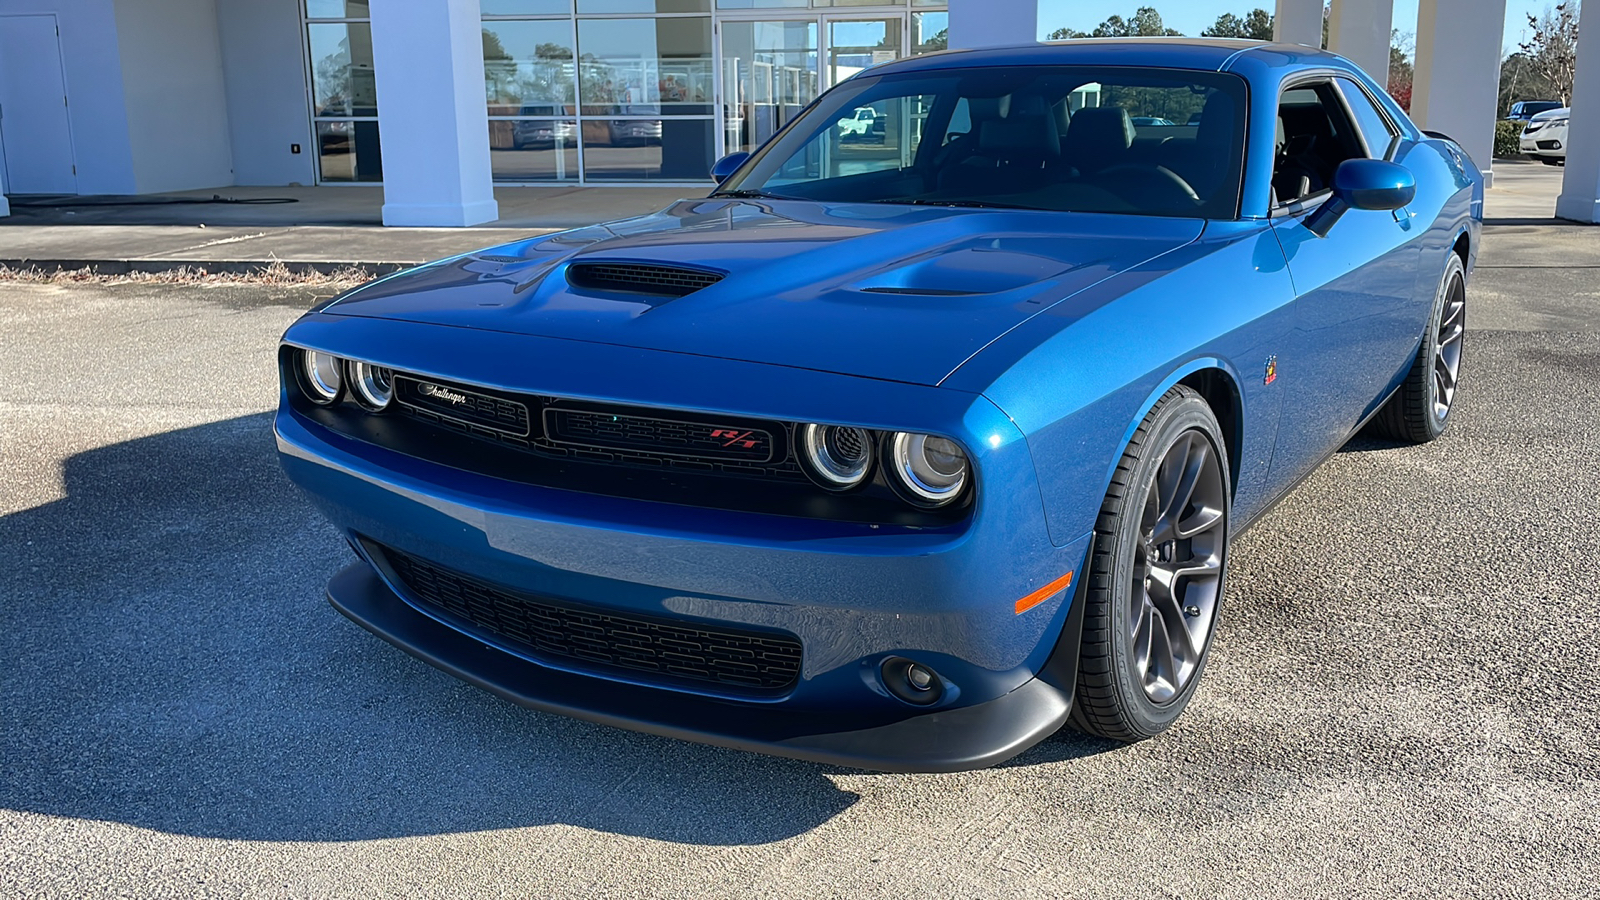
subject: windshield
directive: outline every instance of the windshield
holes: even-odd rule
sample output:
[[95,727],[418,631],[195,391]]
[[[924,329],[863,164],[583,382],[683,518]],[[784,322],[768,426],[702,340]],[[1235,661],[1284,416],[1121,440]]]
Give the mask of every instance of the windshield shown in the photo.
[[854,77],[828,93],[715,193],[839,202],[910,203],[1217,218],[1236,217],[1243,150],[1245,83],[1237,76],[1215,73],[1127,67],[1013,66]]

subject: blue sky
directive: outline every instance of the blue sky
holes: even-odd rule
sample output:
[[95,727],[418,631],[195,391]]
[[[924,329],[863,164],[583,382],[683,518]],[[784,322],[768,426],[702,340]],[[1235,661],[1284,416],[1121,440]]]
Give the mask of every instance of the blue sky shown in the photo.
[[[1270,0],[1040,0],[1039,10],[1041,34],[1045,35],[1059,27],[1069,27],[1082,31],[1089,31],[1112,14],[1128,18],[1139,6],[1152,6],[1160,12],[1166,25],[1189,35],[1197,35],[1225,11],[1240,14],[1257,7],[1271,11],[1275,4]],[[1554,6],[1554,0],[1508,0],[1504,43],[1507,50],[1513,49],[1524,37],[1526,14],[1540,15],[1546,8]],[[1394,0],[1394,26],[1405,32],[1414,33],[1416,28],[1418,0]]]

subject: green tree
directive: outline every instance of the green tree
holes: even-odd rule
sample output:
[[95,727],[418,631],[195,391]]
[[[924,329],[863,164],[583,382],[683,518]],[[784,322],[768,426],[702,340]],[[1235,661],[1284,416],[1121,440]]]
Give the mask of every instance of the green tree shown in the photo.
[[1201,32],[1201,36],[1208,37],[1239,38],[1264,41],[1273,41],[1273,32],[1274,16],[1264,9],[1256,8],[1242,16],[1237,16],[1232,13],[1223,13],[1212,26]]
[[1063,40],[1087,38],[1091,36],[1089,33],[1079,31],[1069,28],[1063,27],[1057,29],[1050,33],[1048,40]]
[[1553,95],[1552,88],[1537,67],[1533,65],[1529,55],[1519,49],[1506,57],[1501,64],[1499,84],[1499,109],[1501,116],[1509,113],[1512,103],[1525,100],[1549,100]]

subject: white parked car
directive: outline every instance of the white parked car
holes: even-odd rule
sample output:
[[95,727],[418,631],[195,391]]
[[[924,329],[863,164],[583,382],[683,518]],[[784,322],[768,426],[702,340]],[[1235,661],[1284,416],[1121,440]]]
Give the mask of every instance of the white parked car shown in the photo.
[[1522,153],[1529,155],[1548,165],[1564,165],[1565,161],[1570,109],[1563,107],[1534,115],[1525,126],[1520,137],[1519,148]]
[[864,136],[868,134],[876,123],[879,116],[876,111],[868,107],[859,107],[854,110],[853,116],[839,119],[836,124],[843,135],[851,135]]

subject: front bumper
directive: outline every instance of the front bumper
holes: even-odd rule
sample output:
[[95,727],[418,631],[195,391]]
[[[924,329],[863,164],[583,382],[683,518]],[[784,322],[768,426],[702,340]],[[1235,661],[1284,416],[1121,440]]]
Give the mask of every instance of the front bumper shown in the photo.
[[526,707],[636,731],[786,757],[891,772],[947,772],[989,767],[1015,756],[1057,731],[1066,721],[1072,703],[1083,605],[1075,597],[1062,637],[1038,676],[997,698],[976,705],[930,711],[908,708],[895,718],[873,713],[826,710],[799,711],[620,684],[546,667],[492,648],[413,609],[390,589],[367,563],[359,562],[338,573],[328,584],[328,598],[336,609],[371,632],[436,668]]
[[[345,573],[329,589],[336,606],[370,629],[438,666],[528,705],[628,727],[774,753],[887,769],[956,769],[987,765],[1020,751],[1059,726],[1070,702],[1073,666],[1044,678],[1073,604],[1062,590],[1019,612],[1016,603],[1082,566],[1089,537],[1057,546],[1050,541],[1028,444],[1001,411],[975,394],[807,371],[537,338],[472,332],[473,353],[451,352],[453,329],[311,316],[295,328],[295,338],[317,346],[319,323],[344,333],[328,350],[393,365],[383,354],[404,343],[411,365],[459,381],[507,390],[805,421],[835,419],[886,428],[936,427],[972,445],[981,490],[964,524],[933,528],[867,524],[653,502],[500,479],[408,455],[333,431],[284,403],[274,424],[284,471],[351,541],[415,557],[515,592],[622,615],[793,635],[802,648],[798,677],[779,695],[753,697],[715,685],[690,687],[538,653],[433,618],[401,582]],[[879,676],[888,657],[908,658],[932,667],[948,685],[938,703],[916,707],[892,695]],[[396,340],[413,328],[428,333],[430,342]],[[906,736],[929,745],[887,750]]]

